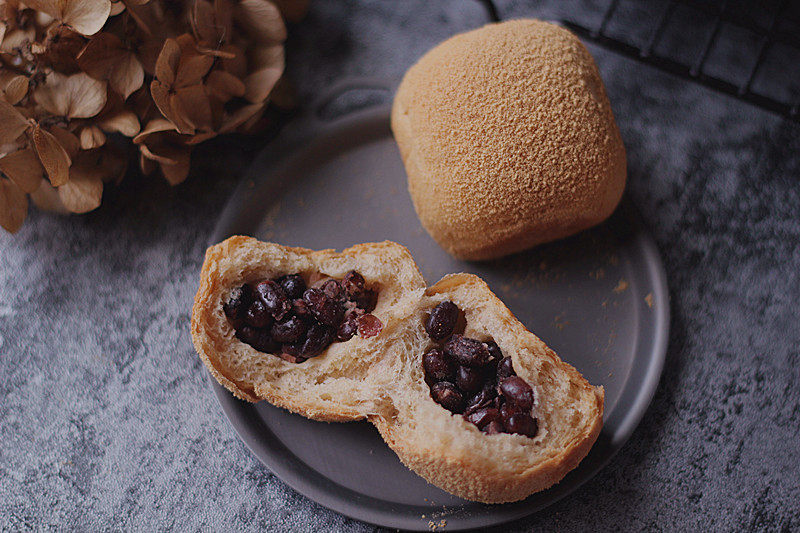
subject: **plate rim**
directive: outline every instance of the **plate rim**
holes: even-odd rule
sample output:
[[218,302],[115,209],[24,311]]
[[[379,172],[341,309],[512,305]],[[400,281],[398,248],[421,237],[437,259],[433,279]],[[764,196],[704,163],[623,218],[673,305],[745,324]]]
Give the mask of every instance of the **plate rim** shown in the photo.
[[[646,266],[646,277],[653,294],[652,338],[647,349],[637,349],[635,354],[648,353],[648,358],[637,357],[628,376],[638,373],[641,377],[635,390],[630,389],[630,376],[626,381],[618,403],[631,394],[630,406],[625,411],[613,432],[607,432],[608,417],[604,422],[603,432],[583,462],[592,465],[582,471],[582,478],[570,484],[562,482],[533,496],[551,494],[539,503],[526,506],[527,500],[499,505],[484,505],[481,513],[468,516],[449,515],[435,518],[447,518],[447,530],[458,531],[499,525],[526,517],[542,510],[578,488],[606,466],[632,435],[651,403],[659,384],[666,358],[669,338],[671,307],[665,268],[656,244],[641,217],[626,197],[618,208],[626,218],[635,221],[634,239]],[[437,513],[429,508],[397,503],[400,509],[386,509],[378,504],[387,501],[368,496],[341,485],[314,470],[286,448],[257,414],[257,405],[238,400],[216,381],[206,369],[206,374],[224,414],[240,439],[261,464],[292,489],[323,506],[345,516],[378,526],[419,531],[429,531],[427,519],[420,516]],[[237,233],[242,208],[255,185],[279,172],[292,158],[297,150],[304,150],[332,135],[364,123],[388,122],[392,106],[384,104],[352,112],[326,123],[315,119],[297,122],[284,137],[263,148],[252,161],[221,213],[210,238],[210,245]],[[267,173],[253,172],[259,162],[274,157],[274,163]],[[275,438],[255,438],[254,426]],[[415,509],[415,516],[408,516],[408,509]],[[611,415],[620,412],[618,406]],[[606,457],[594,457],[605,453]]]

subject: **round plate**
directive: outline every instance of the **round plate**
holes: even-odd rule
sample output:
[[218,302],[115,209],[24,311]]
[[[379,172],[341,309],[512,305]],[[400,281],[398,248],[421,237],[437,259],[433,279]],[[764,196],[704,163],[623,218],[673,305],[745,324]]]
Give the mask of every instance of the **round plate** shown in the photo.
[[406,189],[406,174],[389,126],[389,109],[384,107],[359,111],[325,125],[317,122],[283,134],[280,140],[261,152],[226,207],[213,238],[215,243],[236,233],[293,246],[340,249],[362,242],[392,240],[409,247],[429,285],[448,273],[463,271],[481,275],[517,317],[592,383],[606,387],[604,429],[589,455],[560,483],[519,503],[488,505],[466,501],[439,490],[406,468],[369,423],[330,424],[311,421],[261,402],[256,405],[239,401],[212,380],[223,410],[246,445],[276,475],[299,492],[325,506],[350,517],[386,527],[424,531],[438,524],[454,530],[494,525],[531,514],[572,492],[601,468],[626,441],[644,413],[657,386],[665,356],[669,319],[669,303],[664,271],[657,250],[631,205],[626,200],[608,222],[577,236],[504,259],[486,263],[461,262],[447,255],[421,227]]

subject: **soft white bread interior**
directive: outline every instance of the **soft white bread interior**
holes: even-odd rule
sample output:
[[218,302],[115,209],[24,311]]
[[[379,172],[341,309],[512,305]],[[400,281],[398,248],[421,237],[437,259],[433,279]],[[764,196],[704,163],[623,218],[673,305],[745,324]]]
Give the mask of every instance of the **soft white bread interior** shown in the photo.
[[[357,245],[340,253],[290,248],[245,237],[233,237],[208,249],[192,315],[192,335],[197,351],[216,379],[238,397],[252,402],[263,400],[316,420],[343,421],[367,418],[406,465],[436,486],[463,498],[489,503],[516,501],[558,482],[585,457],[601,430],[603,411],[603,388],[593,386],[522,325],[479,277],[467,274],[448,275],[428,290],[409,252],[399,244],[389,242]],[[308,274],[316,272],[340,278],[353,268],[381,291],[374,314],[384,323],[384,330],[375,337],[332,344],[323,354],[298,364],[259,352],[238,340],[221,307],[232,290],[242,284],[297,272]],[[451,413],[432,400],[422,371],[422,354],[433,345],[422,324],[429,309],[445,300],[452,300],[466,315],[466,337],[495,341],[506,356],[511,356],[516,373],[533,387],[539,430],[535,438],[512,434],[485,435],[460,415]]]

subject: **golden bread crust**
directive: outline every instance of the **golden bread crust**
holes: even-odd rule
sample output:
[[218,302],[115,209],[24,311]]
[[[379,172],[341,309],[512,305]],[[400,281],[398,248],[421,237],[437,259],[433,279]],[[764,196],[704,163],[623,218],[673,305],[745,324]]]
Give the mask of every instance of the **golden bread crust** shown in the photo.
[[613,211],[621,198],[626,178],[626,154],[597,68],[589,52],[573,34],[558,26],[536,20],[517,20],[485,26],[450,38],[427,53],[405,75],[394,100],[391,119],[392,128],[408,173],[409,190],[422,225],[443,248],[458,258],[478,260],[495,258],[576,233],[605,220]]

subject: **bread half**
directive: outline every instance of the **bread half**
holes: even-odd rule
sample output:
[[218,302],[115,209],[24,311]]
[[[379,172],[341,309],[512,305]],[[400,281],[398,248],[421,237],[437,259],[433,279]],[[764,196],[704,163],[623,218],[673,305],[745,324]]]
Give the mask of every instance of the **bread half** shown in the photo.
[[[263,400],[315,420],[331,421],[370,420],[403,463],[431,483],[461,498],[488,503],[517,501],[557,483],[586,456],[602,428],[603,389],[592,385],[521,324],[480,278],[469,274],[450,274],[428,289],[410,253],[401,245],[390,242],[357,245],[340,253],[291,248],[244,237],[233,237],[208,249],[192,314],[192,335],[196,350],[214,377],[237,397],[253,402]],[[260,352],[238,340],[221,307],[232,290],[245,283],[292,273],[320,273],[338,278],[354,268],[381,291],[374,313],[385,325],[376,337],[334,343],[320,355],[298,364]],[[516,373],[533,387],[539,430],[534,438],[513,434],[486,435],[460,415],[452,414],[432,400],[422,367],[422,355],[432,344],[423,327],[424,316],[433,306],[444,300],[452,300],[466,315],[465,335],[480,340],[494,340],[506,356],[511,356]]]

